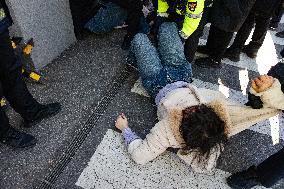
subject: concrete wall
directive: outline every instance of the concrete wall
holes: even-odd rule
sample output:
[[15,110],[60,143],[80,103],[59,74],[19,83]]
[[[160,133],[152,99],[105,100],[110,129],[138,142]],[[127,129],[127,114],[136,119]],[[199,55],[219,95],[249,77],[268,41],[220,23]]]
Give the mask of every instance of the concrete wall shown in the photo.
[[32,53],[32,59],[37,70],[41,69],[43,67],[49,63],[55,58],[76,40],[74,33],[73,23],[69,5],[69,0],[5,0],[8,6],[12,17],[15,24],[12,28],[11,31],[17,35],[21,35],[25,39],[34,38],[35,45],[34,49]]

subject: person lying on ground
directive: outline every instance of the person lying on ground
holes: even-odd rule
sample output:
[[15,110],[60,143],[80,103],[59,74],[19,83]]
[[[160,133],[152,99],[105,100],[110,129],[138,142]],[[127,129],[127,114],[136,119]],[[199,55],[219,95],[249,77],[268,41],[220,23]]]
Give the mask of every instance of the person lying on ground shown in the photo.
[[153,13],[153,6],[150,0],[139,1],[127,0],[108,0],[110,1],[105,1],[100,5],[101,7],[95,16],[88,21],[85,26],[89,31],[96,33],[105,33],[110,32],[114,28],[123,25],[126,21],[127,27],[127,33],[124,38],[121,48],[125,50],[129,49],[131,41],[135,35],[139,32],[145,33],[149,32],[149,27],[144,16],[149,15],[147,14]]
[[[284,95],[281,90],[281,86],[278,80],[270,76],[260,76],[253,80],[250,93],[262,99],[263,107],[259,109],[254,109],[250,107],[233,102],[228,101],[223,94],[217,91],[202,88],[198,88],[190,83],[191,76],[182,78],[178,71],[185,70],[184,65],[191,66],[186,61],[182,63],[178,61],[185,58],[179,45],[177,45],[180,49],[168,44],[167,51],[162,51],[159,49],[161,61],[157,51],[151,44],[146,35],[141,34],[137,34],[132,42],[131,51],[132,60],[135,60],[135,65],[140,73],[143,85],[147,91],[155,100],[157,107],[158,122],[151,130],[144,140],[137,136],[128,126],[128,122],[126,116],[122,114],[117,119],[115,124],[117,128],[121,130],[125,139],[128,151],[135,162],[139,164],[144,164],[154,159],[166,150],[168,147],[179,148],[178,156],[191,166],[194,171],[200,173],[212,174],[219,156],[223,149],[228,138],[248,128],[255,123],[262,121],[278,114],[280,110],[284,110]],[[164,44],[164,49],[171,40],[173,40],[179,37],[176,27],[173,23],[164,23],[159,32],[159,43]],[[163,47],[159,44],[159,48]]]

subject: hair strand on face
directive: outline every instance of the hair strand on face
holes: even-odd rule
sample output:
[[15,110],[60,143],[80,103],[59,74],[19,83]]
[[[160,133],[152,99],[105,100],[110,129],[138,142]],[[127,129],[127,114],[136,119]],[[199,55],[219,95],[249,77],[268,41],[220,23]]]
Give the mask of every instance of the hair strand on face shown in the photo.
[[185,150],[197,150],[200,157],[202,156],[208,158],[211,150],[215,147],[219,145],[220,147],[227,141],[227,137],[225,125],[224,121],[215,113],[213,109],[202,104],[201,105],[193,106],[187,108],[183,110],[183,116],[180,128],[180,131],[186,145]]

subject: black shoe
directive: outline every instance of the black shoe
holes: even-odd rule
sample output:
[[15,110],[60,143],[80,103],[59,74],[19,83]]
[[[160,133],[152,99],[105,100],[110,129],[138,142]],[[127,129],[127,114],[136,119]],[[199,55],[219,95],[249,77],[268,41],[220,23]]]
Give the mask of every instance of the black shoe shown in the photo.
[[61,111],[61,104],[59,103],[50,103],[52,104],[43,105],[39,105],[41,106],[35,117],[31,120],[24,120],[23,127],[28,128],[29,128],[35,125],[40,122],[44,119],[46,119],[55,115]]
[[257,57],[258,50],[253,49],[249,49],[251,48],[247,45],[245,46],[244,47],[242,51],[249,57],[253,59]]
[[197,52],[203,54],[209,55],[210,50],[208,49],[206,45],[202,45],[197,47]]
[[209,57],[204,58],[196,59],[195,62],[196,65],[203,68],[220,68],[222,67],[221,62],[222,61],[216,61],[213,59]]
[[124,40],[121,47],[123,50],[128,50],[130,48],[131,44],[131,42],[133,38],[132,36],[126,35],[124,38]]
[[228,48],[225,53],[224,56],[224,58],[228,58],[230,60],[234,62],[239,62],[240,60],[240,56],[241,50],[237,48]]
[[22,132],[18,131],[15,129],[11,127],[10,127],[7,132],[3,134],[0,138],[0,142],[14,148],[24,148],[31,147],[35,146],[37,142],[36,138],[29,134]]
[[277,32],[275,35],[280,38],[284,38],[284,31],[280,31],[282,32]]
[[238,172],[234,174],[227,178],[227,183],[231,188],[236,189],[249,189],[253,187],[261,184],[257,175],[257,171],[255,166],[251,166],[251,167],[244,171],[240,172]]

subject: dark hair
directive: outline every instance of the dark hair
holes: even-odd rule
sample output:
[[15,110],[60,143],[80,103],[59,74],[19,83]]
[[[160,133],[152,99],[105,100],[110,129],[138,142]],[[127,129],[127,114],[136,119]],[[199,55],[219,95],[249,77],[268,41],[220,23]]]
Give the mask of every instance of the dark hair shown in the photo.
[[199,152],[198,154],[207,158],[209,156],[211,149],[217,145],[221,145],[227,141],[227,136],[226,132],[225,123],[220,118],[213,110],[213,109],[202,104],[203,105],[194,106],[187,108],[183,111],[183,115],[182,122],[180,127],[180,131],[186,144],[185,150],[191,150],[195,149]]

